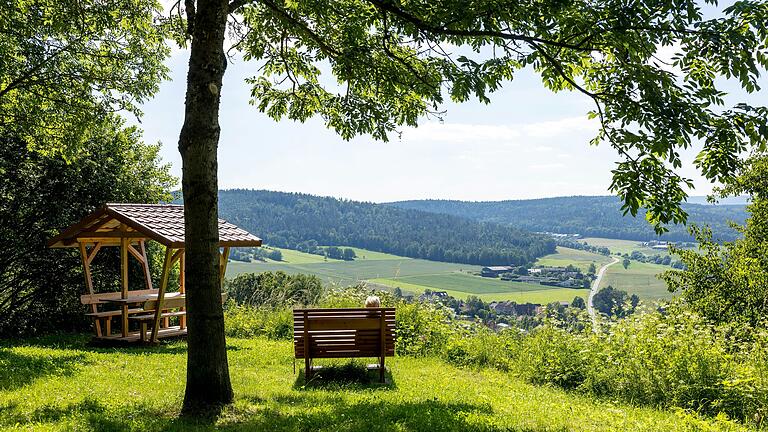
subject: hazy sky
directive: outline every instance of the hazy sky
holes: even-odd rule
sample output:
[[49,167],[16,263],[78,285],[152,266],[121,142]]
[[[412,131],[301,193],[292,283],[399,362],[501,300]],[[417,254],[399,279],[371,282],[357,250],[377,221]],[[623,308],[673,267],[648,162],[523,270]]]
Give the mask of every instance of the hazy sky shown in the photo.
[[[609,146],[590,147],[589,143],[598,126],[585,118],[592,102],[578,93],[554,94],[544,88],[530,70],[519,71],[516,78],[493,96],[491,105],[471,102],[460,105],[448,104],[444,123],[424,120],[417,129],[404,129],[401,140],[394,136],[386,144],[365,136],[347,142],[325,128],[321,120],[315,119],[303,124],[289,121],[275,122],[249,104],[250,91],[243,78],[256,75],[258,65],[253,62],[235,61],[228,66],[223,88],[220,121],[222,129],[219,151],[219,188],[251,188],[307,193],[378,202],[407,199],[434,198],[473,200],[521,199],[569,195],[606,195],[611,170],[619,158]],[[164,83],[154,99],[143,106],[144,114],[141,124],[146,142],[163,142],[162,158],[172,164],[174,175],[181,176],[181,162],[176,145],[183,118],[183,107],[188,53],[176,49],[168,62],[172,79]],[[696,181],[695,195],[707,194],[711,188],[688,163],[683,173]],[[694,157],[692,153],[685,156],[688,162]]]

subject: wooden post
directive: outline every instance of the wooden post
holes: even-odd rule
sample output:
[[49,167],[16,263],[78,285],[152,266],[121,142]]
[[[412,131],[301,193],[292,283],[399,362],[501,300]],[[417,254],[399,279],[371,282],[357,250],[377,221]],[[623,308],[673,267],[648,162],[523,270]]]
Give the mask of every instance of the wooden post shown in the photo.
[[305,369],[305,382],[309,381],[311,374],[310,346],[309,336],[309,324],[308,313],[306,310],[303,312],[304,324],[303,336],[304,338],[304,347]]
[[[128,249],[129,239],[124,237],[121,240],[120,248],[121,262],[121,298],[124,299],[128,297]],[[123,303],[121,316],[122,320],[122,337],[128,337],[128,305]]]
[[219,281],[220,289],[223,288],[223,280],[225,276],[228,260],[230,249],[229,247],[224,247],[221,255]]
[[145,284],[147,289],[153,289],[152,282],[150,267],[146,250],[145,244],[145,240],[141,239],[139,243],[141,255],[143,259],[143,266],[145,278]]
[[160,285],[158,292],[157,298],[155,315],[150,342],[157,342],[157,336],[159,328],[161,315],[162,315],[162,306],[171,268],[173,264],[173,249],[169,247],[166,247],[166,251]]
[[[92,278],[90,270],[90,261],[93,259],[88,255],[85,243],[79,242],[79,248],[83,264],[86,286],[89,294],[94,296],[94,292]],[[101,322],[99,318],[94,318],[95,328],[97,338],[102,336]],[[91,312],[94,313],[98,312],[97,304],[91,304]],[[93,257],[98,251],[99,247],[98,244],[92,249],[91,253]]]
[[[179,292],[183,294],[185,293],[185,270],[186,272],[185,263],[185,254],[182,249],[182,253],[179,259],[179,266],[180,270],[179,277]],[[179,325],[182,330],[186,328],[186,315],[181,315],[179,318]],[[182,311],[186,311],[185,307],[179,309]]]
[[380,324],[381,328],[380,335],[380,374],[380,382],[383,383],[385,382],[385,368],[386,346],[386,325],[385,314],[384,310],[379,309],[380,317]]

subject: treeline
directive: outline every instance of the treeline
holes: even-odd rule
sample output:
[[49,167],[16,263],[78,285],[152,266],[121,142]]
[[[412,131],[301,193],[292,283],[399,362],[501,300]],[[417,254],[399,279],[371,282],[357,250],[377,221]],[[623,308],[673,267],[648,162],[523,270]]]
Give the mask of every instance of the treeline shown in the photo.
[[[575,196],[527,200],[518,200],[475,202],[443,200],[420,200],[389,203],[392,207],[452,215],[481,221],[508,224],[524,230],[536,232],[577,233],[587,237],[600,237],[644,241],[656,240],[661,238],[655,234],[652,226],[646,222],[644,212],[639,212],[638,217],[623,216],[619,199],[612,196]],[[689,215],[689,223],[700,225],[708,225],[712,228],[715,238],[722,241],[731,241],[738,237],[738,233],[730,227],[729,222],[743,223],[746,214],[744,205],[718,205],[684,204],[683,208]],[[692,240],[686,226],[669,225],[669,232],[660,237],[669,241],[688,241]]]
[[266,244],[277,247],[300,249],[308,244],[331,246],[348,246],[422,259],[480,265],[508,264],[521,265],[532,263],[537,258],[555,251],[555,242],[550,237],[529,233],[517,228],[495,223],[480,222],[454,216],[397,208],[391,206],[301,194],[250,190],[228,190],[219,192],[220,216],[248,230],[262,238]]

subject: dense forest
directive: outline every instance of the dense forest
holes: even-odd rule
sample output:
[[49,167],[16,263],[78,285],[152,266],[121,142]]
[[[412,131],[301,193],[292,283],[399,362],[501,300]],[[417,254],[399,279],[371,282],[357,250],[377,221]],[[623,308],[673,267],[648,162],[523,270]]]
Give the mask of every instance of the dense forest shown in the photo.
[[[404,209],[425,211],[462,217],[484,222],[508,224],[520,229],[536,232],[577,233],[586,236],[645,241],[659,239],[650,224],[646,222],[644,213],[639,213],[637,217],[623,216],[619,199],[611,196],[574,196],[542,199],[476,202],[443,200],[418,200],[389,203],[390,206]],[[746,216],[744,205],[720,205],[684,204],[683,209],[689,213],[689,224],[710,225],[717,239],[727,241],[735,239],[739,234],[728,225],[729,220],[742,224]],[[660,238],[670,241],[692,241],[686,226],[673,226]]]
[[490,222],[481,222],[459,217],[398,208],[390,206],[294,193],[248,190],[226,190],[219,193],[220,216],[252,232],[272,246],[299,249],[307,243],[330,246],[351,246],[416,258],[470,264],[486,265],[499,264],[521,265],[533,262],[536,258],[554,252],[556,243],[548,237],[529,233],[514,227]]

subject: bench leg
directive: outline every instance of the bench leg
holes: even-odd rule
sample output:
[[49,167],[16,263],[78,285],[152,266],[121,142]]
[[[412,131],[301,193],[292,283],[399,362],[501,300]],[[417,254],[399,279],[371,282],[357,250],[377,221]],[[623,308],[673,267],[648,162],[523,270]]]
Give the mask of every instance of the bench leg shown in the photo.
[[110,336],[112,332],[111,331],[111,317],[107,317],[105,320],[105,328],[106,336]]
[[311,377],[312,372],[311,371],[311,359],[307,356],[305,356],[305,382],[308,382]]
[[380,381],[381,383],[385,383],[385,357],[381,357],[379,367],[380,365]]
[[142,342],[146,342],[147,324],[147,323],[142,321],[140,324],[140,339]]

